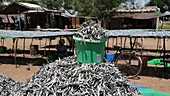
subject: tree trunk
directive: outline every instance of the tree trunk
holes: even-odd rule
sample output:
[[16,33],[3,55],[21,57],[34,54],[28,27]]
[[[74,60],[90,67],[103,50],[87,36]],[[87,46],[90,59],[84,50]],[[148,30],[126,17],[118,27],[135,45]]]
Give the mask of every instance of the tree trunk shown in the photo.
[[101,21],[101,28],[102,26],[105,30],[106,28],[106,23],[105,18],[102,18]]

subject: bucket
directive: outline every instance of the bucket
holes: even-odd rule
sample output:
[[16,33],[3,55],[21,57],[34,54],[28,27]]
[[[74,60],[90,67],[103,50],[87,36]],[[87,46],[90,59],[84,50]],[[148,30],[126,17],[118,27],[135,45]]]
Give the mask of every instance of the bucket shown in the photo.
[[81,62],[82,63],[99,63],[103,62],[105,47],[105,43],[107,39],[108,38],[103,38],[100,40],[98,40],[84,39],[77,37],[73,36],[73,38],[76,42],[76,47],[77,53],[76,51],[77,58],[76,56],[77,61]]
[[38,54],[38,45],[30,45],[30,55],[33,55],[34,56]]
[[111,62],[112,61],[114,60],[115,54],[113,53],[106,53],[106,57],[107,61]]
[[0,53],[5,53],[7,49],[8,48],[4,46],[0,46]]
[[148,62],[147,64],[148,58],[146,57],[141,57],[142,59],[143,64],[142,62],[142,68],[147,68],[148,64]]

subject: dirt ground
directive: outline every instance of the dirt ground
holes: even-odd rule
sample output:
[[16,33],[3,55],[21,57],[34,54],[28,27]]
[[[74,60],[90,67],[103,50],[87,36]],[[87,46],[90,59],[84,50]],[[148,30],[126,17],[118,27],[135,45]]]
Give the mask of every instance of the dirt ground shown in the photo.
[[[27,56],[27,55],[19,54],[17,54],[18,58],[15,59],[19,60],[17,62],[18,66],[19,64],[21,65],[16,67],[13,56],[15,55],[13,54],[9,54],[9,53],[7,54],[0,54],[0,73],[2,73],[18,81],[22,82],[26,82],[31,76],[33,74],[38,71],[38,69],[42,66],[42,62],[37,62],[40,64],[38,65],[32,65],[31,62],[32,59],[21,59],[22,56]],[[143,69],[141,73],[138,78],[133,79],[129,79],[131,82],[139,85],[148,87],[162,92],[169,93],[170,95],[170,69],[168,69],[165,73],[163,66],[157,66],[157,69],[156,67],[152,65],[148,65],[148,67]],[[162,46],[161,47],[162,42],[160,40],[160,44],[156,44],[158,43],[158,40],[156,39],[144,39],[144,43],[143,46],[149,48],[161,48]],[[7,46],[8,49],[12,49],[12,39],[4,39],[6,40],[1,40],[1,44],[5,46]],[[39,48],[41,48],[46,45],[45,44],[46,40],[42,41],[36,40],[32,42],[34,44],[39,45]],[[31,44],[31,40],[31,39],[27,40],[26,39],[25,49],[29,50],[29,45]],[[18,47],[18,49],[23,49],[23,40],[19,40]],[[109,45],[115,44],[115,40],[111,40],[110,44]],[[52,44],[57,44],[55,43],[59,41],[53,40]],[[150,54],[149,52],[145,52],[142,54]],[[28,54],[28,57],[31,58],[36,57],[34,56],[29,56]],[[169,44],[168,46],[167,44],[167,49],[170,48]],[[35,60],[35,62],[39,61],[41,60]],[[121,42],[116,43],[119,44],[121,44]],[[156,55],[159,55],[157,52]],[[44,60],[43,62],[45,62]]]

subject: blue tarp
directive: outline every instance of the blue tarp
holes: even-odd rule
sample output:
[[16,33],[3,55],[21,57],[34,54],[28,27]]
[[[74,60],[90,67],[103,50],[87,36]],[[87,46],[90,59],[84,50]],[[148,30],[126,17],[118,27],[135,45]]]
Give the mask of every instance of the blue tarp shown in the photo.
[[143,96],[170,96],[170,94],[164,93],[150,88],[144,86],[140,86],[135,84],[131,84],[131,86],[136,87],[142,95]]

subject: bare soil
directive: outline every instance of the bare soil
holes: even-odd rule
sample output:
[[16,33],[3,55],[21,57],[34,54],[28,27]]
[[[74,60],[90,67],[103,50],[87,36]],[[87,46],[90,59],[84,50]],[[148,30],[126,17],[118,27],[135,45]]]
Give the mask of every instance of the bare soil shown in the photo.
[[[26,82],[34,73],[38,71],[38,69],[43,65],[41,64],[45,64],[46,60],[45,62],[43,58],[34,59],[37,57],[35,56],[30,56],[30,54],[29,53],[24,55],[23,54],[17,54],[17,59],[16,65],[15,63],[14,58],[14,54],[10,53],[6,54],[0,54],[0,73],[2,73],[18,81],[22,82]],[[158,66],[156,67],[152,65],[148,65],[148,67],[143,69],[141,73],[138,78],[133,79],[129,79],[131,82],[139,85],[148,87],[162,92],[169,93],[170,95],[170,69],[166,69],[168,70],[165,72],[163,66],[164,65]],[[157,46],[157,39],[144,39],[143,44],[144,47],[147,48],[155,48],[156,50]],[[41,40],[43,41],[38,40],[34,40],[32,43],[36,45],[39,45],[39,50],[43,49],[42,47],[46,45],[45,42],[48,42],[45,40]],[[5,43],[1,42],[1,44],[5,46],[9,49],[12,49],[12,44],[13,46],[12,39],[5,39],[4,42]],[[30,50],[29,48],[31,43],[31,39],[27,40],[26,39],[25,50]],[[18,49],[21,49],[25,48],[22,46],[24,45],[23,40],[19,40],[18,45]],[[115,40],[111,40],[111,41],[109,44],[111,47],[114,43],[115,45]],[[53,39],[52,44],[57,44],[58,41]],[[144,52],[142,53],[146,55],[151,54],[148,52]],[[150,55],[159,55],[159,53],[154,53]],[[162,42],[160,43],[158,47],[161,48],[162,48],[161,44],[162,44]],[[167,49],[170,49],[170,47],[167,42]],[[118,43],[119,45],[121,44],[120,39]],[[20,66],[16,66],[17,63]],[[54,49],[49,49],[52,50]],[[128,46],[127,44],[126,46]],[[47,50],[49,50],[48,48]],[[139,41],[140,43],[140,40]],[[168,43],[168,40],[167,41]],[[23,57],[24,56],[24,59]],[[30,58],[27,58],[28,57]]]

